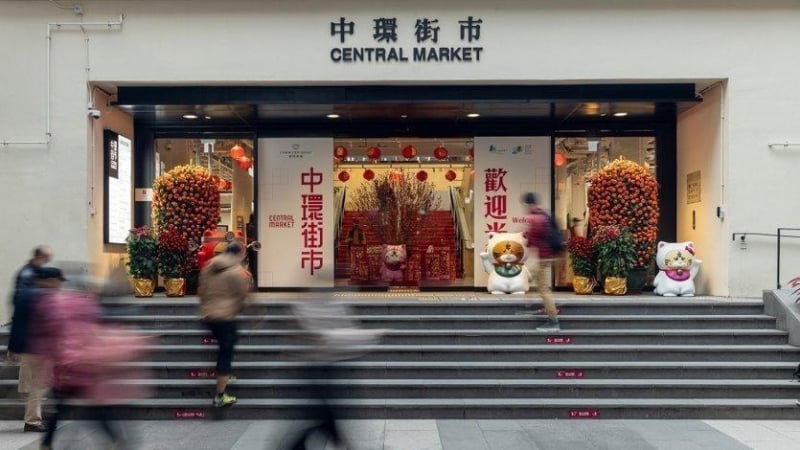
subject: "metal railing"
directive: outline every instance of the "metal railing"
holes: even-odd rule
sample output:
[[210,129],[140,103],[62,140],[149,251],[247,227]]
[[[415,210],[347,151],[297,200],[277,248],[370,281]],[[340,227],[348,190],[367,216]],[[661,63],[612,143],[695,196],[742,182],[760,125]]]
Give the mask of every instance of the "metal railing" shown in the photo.
[[781,289],[782,286],[780,281],[781,269],[781,238],[800,238],[800,235],[791,235],[783,234],[784,231],[800,231],[800,228],[778,227],[776,233],[741,232],[734,232],[732,235],[732,240],[736,241],[738,235],[739,237],[740,245],[744,248],[746,248],[746,238],[750,235],[755,236],[776,237],[777,241],[776,248],[776,285],[777,289]]

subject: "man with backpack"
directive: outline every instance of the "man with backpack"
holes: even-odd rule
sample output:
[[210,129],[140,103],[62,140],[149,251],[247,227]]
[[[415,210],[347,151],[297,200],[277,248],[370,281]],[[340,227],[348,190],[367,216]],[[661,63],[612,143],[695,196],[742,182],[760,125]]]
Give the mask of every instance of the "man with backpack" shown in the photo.
[[540,331],[560,331],[560,326],[556,306],[549,287],[547,278],[548,268],[552,267],[553,262],[559,259],[564,249],[563,241],[552,217],[545,211],[538,206],[538,199],[535,193],[529,192],[524,194],[522,199],[528,210],[526,238],[530,254],[537,255],[537,264],[533,271],[534,278],[543,301],[544,311],[548,318],[547,322],[536,329]]

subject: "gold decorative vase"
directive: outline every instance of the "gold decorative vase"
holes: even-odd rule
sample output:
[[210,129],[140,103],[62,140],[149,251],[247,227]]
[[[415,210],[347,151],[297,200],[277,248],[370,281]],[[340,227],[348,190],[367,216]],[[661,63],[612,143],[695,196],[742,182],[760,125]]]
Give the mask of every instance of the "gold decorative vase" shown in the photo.
[[155,281],[152,279],[148,279],[134,278],[133,281],[134,293],[135,297],[152,297],[155,287]]
[[627,279],[618,277],[605,277],[604,282],[604,293],[610,295],[625,295],[627,291]]
[[574,276],[572,281],[573,287],[575,293],[584,295],[587,294],[591,294],[595,286],[595,282],[593,278],[582,276]]
[[167,297],[181,297],[185,295],[185,289],[186,283],[184,278],[165,278],[164,281],[164,285]]

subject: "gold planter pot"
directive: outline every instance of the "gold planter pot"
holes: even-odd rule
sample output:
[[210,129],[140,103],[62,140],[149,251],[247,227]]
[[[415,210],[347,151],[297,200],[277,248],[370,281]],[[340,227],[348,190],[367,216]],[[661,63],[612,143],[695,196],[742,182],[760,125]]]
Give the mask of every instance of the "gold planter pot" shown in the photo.
[[625,295],[627,291],[627,278],[609,277],[605,277],[604,282],[604,290],[605,294],[614,295]]
[[164,285],[167,297],[181,297],[185,295],[185,289],[186,283],[184,278],[165,278],[164,281]]
[[132,281],[134,289],[134,293],[135,297],[152,297],[155,287],[155,280],[151,279],[146,279],[134,278]]
[[574,276],[572,281],[573,287],[575,293],[584,295],[587,294],[591,294],[595,286],[595,282],[593,278],[581,276]]

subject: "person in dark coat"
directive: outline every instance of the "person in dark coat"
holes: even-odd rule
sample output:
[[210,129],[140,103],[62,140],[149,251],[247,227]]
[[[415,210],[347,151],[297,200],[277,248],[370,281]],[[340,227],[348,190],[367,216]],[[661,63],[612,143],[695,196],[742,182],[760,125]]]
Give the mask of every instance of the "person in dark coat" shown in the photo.
[[43,367],[41,359],[31,353],[30,348],[30,327],[33,320],[33,304],[37,296],[37,288],[50,283],[41,276],[40,269],[52,259],[52,253],[48,246],[37,246],[33,252],[33,257],[16,273],[13,297],[13,312],[6,359],[10,362],[18,361],[20,365],[19,372],[19,385],[18,389],[25,399],[24,432],[44,432],[46,428],[42,421],[41,403],[48,386],[47,368]]

